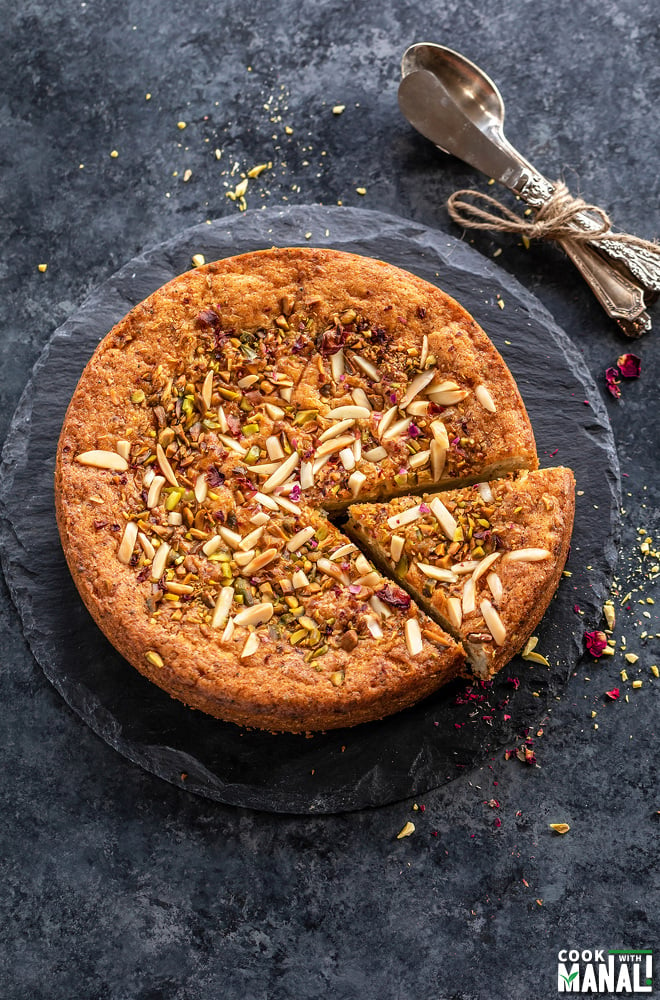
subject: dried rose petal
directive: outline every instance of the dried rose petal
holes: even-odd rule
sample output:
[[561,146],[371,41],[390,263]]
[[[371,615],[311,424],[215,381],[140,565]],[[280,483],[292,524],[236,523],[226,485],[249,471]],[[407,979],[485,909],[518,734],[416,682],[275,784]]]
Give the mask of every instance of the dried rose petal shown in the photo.
[[612,396],[617,399],[621,397],[621,390],[619,386],[619,370],[610,366],[605,373],[605,378],[607,383],[607,387]]
[[521,762],[531,765],[536,764],[537,760],[534,751],[528,746],[523,745],[516,750],[516,755]]
[[597,658],[602,655],[607,646],[607,637],[605,633],[598,630],[586,632],[584,637],[587,648],[590,654]]
[[224,473],[219,470],[216,466],[209,466],[206,473],[206,477],[208,484],[212,487],[218,487],[224,484],[226,478]]
[[614,688],[605,692],[608,698],[614,701],[618,700],[620,696],[620,692],[619,688]]
[[382,590],[378,591],[376,595],[380,600],[393,606],[406,609],[410,606],[411,600],[410,596],[404,591],[393,585],[387,584]]
[[617,360],[617,366],[622,375],[627,378],[636,378],[640,376],[641,370],[641,359],[637,356],[631,353],[627,353],[620,356]]

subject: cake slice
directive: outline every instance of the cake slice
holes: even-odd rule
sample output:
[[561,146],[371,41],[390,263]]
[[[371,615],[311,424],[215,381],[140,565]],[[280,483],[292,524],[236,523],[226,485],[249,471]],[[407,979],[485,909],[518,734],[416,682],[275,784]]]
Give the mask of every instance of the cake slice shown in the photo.
[[433,495],[398,497],[387,503],[365,503],[350,507],[349,533],[365,548],[384,573],[392,574],[428,614],[464,644],[473,672],[481,679],[492,678],[525,643],[541,619],[557,587],[568,554],[574,514],[574,477],[570,469],[560,467],[522,472],[516,476]]

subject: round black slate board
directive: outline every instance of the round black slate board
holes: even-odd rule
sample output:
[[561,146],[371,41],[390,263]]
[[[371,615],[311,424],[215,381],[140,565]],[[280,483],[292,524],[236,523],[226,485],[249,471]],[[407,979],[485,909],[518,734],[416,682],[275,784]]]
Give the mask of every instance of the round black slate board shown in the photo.
[[[52,337],[39,360],[14,417],[3,452],[0,488],[3,568],[30,647],[50,681],[87,724],[120,753],[163,779],[217,801],[276,812],[325,813],[378,805],[419,794],[448,781],[504,745],[514,743],[526,727],[538,722],[549,702],[560,693],[581,652],[584,624],[597,621],[613,572],[620,485],[616,453],[604,406],[576,348],[535,298],[504,272],[456,239],[408,221],[373,212],[313,205],[250,213],[197,226],[133,259],[98,289]],[[190,268],[193,253],[203,253],[206,261],[275,245],[327,246],[378,257],[413,272],[455,296],[485,328],[515,375],[534,426],[541,465],[564,464],[574,468],[579,492],[572,549],[567,566],[573,576],[564,579],[538,631],[538,649],[548,657],[550,669],[515,658],[491,687],[452,684],[416,707],[377,723],[311,737],[267,734],[220,722],[186,708],[146,681],[116,653],[89,617],[68,574],[55,523],[52,483],[56,445],[65,410],[83,368],[101,337],[134,305],[176,275]]]

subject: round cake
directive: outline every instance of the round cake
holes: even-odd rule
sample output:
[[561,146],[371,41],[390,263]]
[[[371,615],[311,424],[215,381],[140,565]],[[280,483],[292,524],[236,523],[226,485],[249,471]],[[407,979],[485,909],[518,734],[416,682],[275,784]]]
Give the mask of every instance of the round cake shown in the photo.
[[[57,453],[55,487],[57,518],[64,551],[78,590],[97,623],[121,654],[151,681],[186,704],[228,721],[275,731],[300,732],[354,725],[406,708],[470,668],[461,635],[415,601],[402,577],[369,559],[359,531],[345,524],[349,504],[352,523],[360,523],[360,503],[436,494],[534,469],[538,464],[531,425],[511,373],[485,333],[458,303],[433,285],[382,261],[327,249],[287,248],[251,253],[211,263],[174,279],[136,307],[107,334],[84,370],[65,417]],[[565,558],[567,544],[553,548],[555,564]]]

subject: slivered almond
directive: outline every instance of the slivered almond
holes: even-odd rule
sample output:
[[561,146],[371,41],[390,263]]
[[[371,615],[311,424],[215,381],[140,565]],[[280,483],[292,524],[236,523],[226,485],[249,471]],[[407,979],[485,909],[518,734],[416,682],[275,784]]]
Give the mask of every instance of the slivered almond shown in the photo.
[[355,466],[355,456],[352,448],[348,447],[343,449],[339,452],[339,458],[345,470],[350,472]]
[[390,544],[390,552],[391,558],[395,564],[399,562],[405,546],[405,538],[397,535],[393,535]]
[[221,442],[230,450],[243,457],[247,454],[247,450],[234,439],[226,434],[219,434],[218,437]]
[[543,548],[524,548],[507,552],[504,556],[504,561],[511,562],[520,562],[518,561],[535,562],[542,561],[551,557],[551,552]]
[[277,501],[278,507],[288,511],[298,518],[301,514],[300,507],[291,501],[285,496],[281,494],[277,494],[275,498]]
[[387,619],[393,614],[392,610],[374,594],[369,600],[369,603],[373,611],[381,618]]
[[421,468],[429,462],[431,454],[431,450],[424,450],[411,455],[409,462],[409,468],[415,470]]
[[367,359],[356,353],[352,353],[351,359],[363,373],[369,377],[373,382],[378,383],[381,381],[381,374],[377,367]]
[[221,637],[221,642],[224,643],[230,642],[233,638],[235,628],[233,619],[229,618],[226,624],[225,628]]
[[405,640],[409,655],[415,656],[422,652],[423,648],[423,642],[420,627],[416,618],[410,618],[406,620],[404,629],[405,633]]
[[244,389],[248,389],[260,380],[260,376],[256,374],[248,374],[240,379],[236,384],[239,388]]
[[390,441],[406,432],[412,421],[412,417],[405,417],[391,424],[385,432],[381,434],[381,441]]
[[259,639],[256,632],[253,632],[248,635],[239,658],[243,659],[253,655],[257,652],[259,645]]
[[312,476],[315,477],[322,468],[329,462],[331,455],[327,455],[315,460],[312,465]]
[[121,472],[125,472],[128,468],[128,461],[118,453],[104,450],[92,450],[77,455],[75,460],[82,465]]
[[480,603],[480,610],[486,624],[493,638],[497,645],[503,645],[506,639],[506,629],[498,613],[488,599],[484,598]]
[[416,399],[407,406],[407,413],[414,417],[419,417],[426,416],[429,410],[430,402]]
[[268,477],[280,467],[280,461],[271,461],[273,462],[258,463],[249,467],[251,473],[261,477]]
[[345,360],[343,351],[341,348],[331,356],[331,367],[333,380],[338,383],[345,370]]
[[449,540],[452,541],[457,528],[457,523],[453,516],[441,500],[437,496],[432,499],[429,505],[432,512],[438,521],[443,531]]
[[254,494],[253,500],[260,504],[268,510],[275,511],[278,509],[278,505],[273,498],[261,492],[258,492]]
[[177,511],[170,511],[167,516],[167,521],[169,525],[176,526],[180,526],[183,522],[183,518],[181,513]]
[[356,584],[364,587],[373,589],[383,582],[380,574],[375,570],[371,570],[369,573],[352,581]]
[[424,388],[431,383],[436,375],[436,368],[430,368],[421,372],[413,378],[408,387],[406,392],[400,402],[399,407],[404,410]]
[[221,587],[214,609],[211,621],[211,628],[220,628],[225,624],[234,599],[234,588],[230,586]]
[[204,503],[208,493],[208,484],[205,475],[202,473],[197,476],[194,487],[195,498],[199,504]]
[[370,415],[371,411],[368,407],[348,404],[339,406],[329,411],[325,416],[329,420],[361,419],[367,419]]
[[272,602],[264,602],[252,605],[239,612],[234,616],[233,621],[235,626],[259,625],[267,622],[273,617],[274,609]]
[[493,502],[493,495],[492,490],[488,482],[481,482],[477,484],[477,489],[482,499],[487,503]]
[[213,535],[209,540],[205,542],[201,549],[206,556],[212,556],[222,545],[222,538],[218,535]]
[[373,638],[378,639],[383,638],[383,631],[377,618],[373,616],[367,616],[365,620],[368,629]]
[[170,551],[170,547],[168,543],[163,541],[157,550],[152,562],[151,571],[151,577],[152,581],[159,581],[165,569]]
[[354,562],[355,568],[359,575],[364,575],[370,572],[373,568],[371,564],[365,556],[361,552],[356,558]]
[[421,368],[424,368],[426,361],[428,357],[428,336],[424,333],[422,340],[422,345],[419,362]]
[[445,449],[449,449],[449,440],[446,426],[443,421],[436,419],[430,423],[430,429],[435,440],[439,442]]
[[389,527],[394,529],[414,522],[423,516],[420,511],[420,505],[416,505],[405,509],[400,512],[400,513],[390,516],[387,521]]
[[456,629],[461,628],[463,614],[462,609],[462,604],[460,599],[452,596],[447,599],[446,612],[447,621]]
[[286,549],[290,552],[294,552],[297,551],[313,537],[316,532],[314,527],[310,525],[300,530],[289,539],[286,545]]
[[476,569],[479,564],[479,560],[466,560],[453,564],[451,567],[452,572],[458,575],[471,574]]
[[314,464],[309,461],[302,461],[300,468],[300,486],[302,490],[304,490],[312,488],[314,484]]
[[363,452],[363,458],[367,461],[371,463],[377,464],[387,457],[388,453],[384,447],[379,446]]
[[352,450],[355,463],[360,462],[362,454],[362,444],[361,437],[356,437],[353,446]]
[[358,406],[363,407],[370,411],[373,409],[365,391],[360,386],[352,390],[351,396],[354,402]]
[[249,522],[257,527],[263,526],[271,521],[270,516],[264,511],[258,511],[253,515],[249,518]]
[[357,547],[352,543],[348,543],[341,546],[331,554],[330,559],[333,561],[340,559],[356,550]]
[[135,544],[137,540],[138,532],[138,524],[134,521],[128,521],[125,527],[120,545],[117,554],[117,558],[124,564],[128,565],[132,556]]
[[225,413],[222,405],[219,405],[218,410],[218,420],[220,432],[224,434],[228,431],[228,425]]
[[285,411],[280,407],[274,404],[270,403],[266,403],[264,408],[266,413],[270,419],[274,421],[283,418],[285,415]]
[[465,399],[469,394],[469,390],[458,389],[453,390],[437,391],[434,392],[428,391],[428,398],[439,405],[446,406],[453,406]]
[[147,536],[139,530],[137,538],[140,545],[147,559],[153,559],[156,550]]
[[430,385],[426,391],[426,394],[443,391],[442,392],[459,390],[460,388],[457,382],[449,379],[446,379]]
[[348,485],[352,495],[353,499],[357,498],[363,485],[367,478],[365,474],[358,470],[356,470],[349,476]]
[[148,489],[154,479],[156,474],[154,469],[150,466],[144,474],[142,482],[143,487]]
[[309,584],[309,580],[303,570],[296,570],[293,574],[291,580],[292,586],[294,590],[306,588]]
[[162,488],[166,481],[164,476],[155,476],[150,484],[147,499],[147,508],[152,509],[158,505]]
[[464,582],[462,597],[462,609],[463,615],[468,615],[476,610],[476,590],[474,581],[471,576]]
[[194,594],[194,588],[192,585],[181,583],[177,581],[166,581],[164,586],[167,591],[180,596]]
[[339,566],[335,563],[324,557],[317,559],[316,565],[319,571],[335,579],[339,582],[346,586],[350,583],[349,579]]
[[421,572],[426,576],[444,583],[452,583],[457,581],[458,577],[450,570],[428,564],[417,562],[417,565]]
[[335,437],[354,426],[355,422],[355,418],[348,418],[330,426],[318,438],[319,443],[322,443],[327,440]]
[[130,453],[130,449],[131,445],[129,440],[117,440],[116,447],[116,451],[125,461],[129,462]]
[[481,384],[475,388],[475,395],[480,404],[490,413],[496,413],[496,405],[490,392],[486,386]]
[[235,551],[234,560],[239,567],[244,568],[251,562],[255,554],[255,549],[251,549],[244,551]]
[[497,605],[501,602],[503,594],[503,586],[500,577],[495,572],[491,572],[487,576],[486,580],[494,600]]
[[205,377],[202,387],[201,393],[204,404],[207,410],[211,408],[213,385],[214,372],[213,369],[209,369]]
[[279,389],[280,395],[286,403],[291,403],[293,392],[293,388],[290,386],[285,386]]
[[277,435],[271,435],[266,440],[266,448],[268,455],[271,460],[280,460],[285,458],[285,453],[282,447],[281,441]]
[[240,546],[242,539],[240,534],[224,526],[221,526],[217,529],[218,533],[230,548],[236,549]]
[[393,421],[398,411],[398,406],[394,405],[384,412],[377,426],[377,436],[381,439]]
[[283,484],[292,472],[296,469],[300,462],[300,458],[297,452],[293,452],[267,480],[262,486],[262,492],[267,494],[270,493],[279,486]]
[[494,552],[480,560],[472,575],[472,577],[475,583],[483,576],[500,556],[500,552]]
[[433,481],[437,482],[441,479],[444,469],[446,461],[447,449],[437,440],[432,440],[430,446],[431,472]]
[[246,575],[251,575],[264,567],[274,560],[278,554],[278,549],[273,547],[264,550],[261,554],[257,555],[243,568],[242,572]]
[[262,535],[264,530],[264,526],[257,526],[254,530],[250,532],[241,539],[238,549],[245,552],[254,547]]
[[157,461],[164,477],[173,486],[178,487],[179,485],[178,481],[170,463],[160,443],[157,443],[156,450]]
[[316,449],[315,458],[321,458],[327,455],[336,453],[348,446],[352,444],[354,440],[353,435],[345,435],[331,439],[324,442]]

